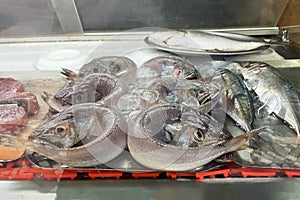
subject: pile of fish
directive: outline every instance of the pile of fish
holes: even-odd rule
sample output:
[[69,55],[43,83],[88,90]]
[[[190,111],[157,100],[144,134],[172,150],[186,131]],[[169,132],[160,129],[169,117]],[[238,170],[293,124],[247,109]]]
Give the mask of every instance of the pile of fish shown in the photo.
[[[300,168],[300,152],[299,148],[300,140],[300,105],[298,92],[288,80],[275,68],[265,63],[259,62],[229,62],[221,66],[211,63],[210,73],[202,73],[201,68],[184,57],[176,56],[158,56],[149,60],[138,66],[129,58],[122,56],[98,57],[82,67],[77,73],[65,68],[61,72],[67,79],[65,86],[58,90],[56,94],[51,94],[45,91],[42,97],[49,107],[49,112],[38,128],[26,139],[13,136],[0,136],[0,143],[9,146],[18,145],[24,147],[30,152],[38,153],[60,164],[70,167],[90,167],[108,163],[118,157],[125,151],[129,152],[133,159],[148,169],[178,171],[189,171],[196,170],[213,162],[224,163],[233,161],[244,166]],[[172,42],[167,37],[165,44]]]

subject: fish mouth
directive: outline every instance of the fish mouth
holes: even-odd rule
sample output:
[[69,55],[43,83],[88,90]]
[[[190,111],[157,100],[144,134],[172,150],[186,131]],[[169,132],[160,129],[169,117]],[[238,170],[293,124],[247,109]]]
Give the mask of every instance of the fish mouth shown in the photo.
[[184,78],[184,79],[188,79],[193,78],[193,74],[188,74],[190,75],[186,75]]
[[34,143],[41,144],[43,145],[52,147],[57,148],[63,148],[63,146],[62,145],[58,143],[52,142],[43,138],[35,137],[31,137],[33,136],[29,137],[29,140],[33,141]]

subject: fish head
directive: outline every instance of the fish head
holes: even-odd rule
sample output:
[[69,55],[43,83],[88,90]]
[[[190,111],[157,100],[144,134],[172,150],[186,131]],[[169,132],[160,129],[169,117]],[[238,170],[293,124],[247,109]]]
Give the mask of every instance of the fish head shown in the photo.
[[266,63],[254,62],[250,63],[248,63],[245,65],[243,67],[241,71],[242,71],[242,74],[245,79],[248,79],[254,76],[255,75],[259,74],[262,70],[268,66]]
[[102,57],[93,59],[92,61],[86,64],[81,68],[79,73],[82,75],[87,75],[95,73],[105,73],[120,76],[136,68],[136,66],[134,62],[130,59],[129,58],[120,56],[121,57],[115,56],[109,56],[105,57]]
[[182,142],[183,138],[185,142],[184,141],[186,147],[211,147],[215,146],[220,145],[231,139],[230,135],[223,131],[219,132],[217,132],[210,127],[210,125],[200,122],[183,121],[179,121],[172,124],[167,124],[164,126],[164,130],[169,136],[173,141],[170,141],[171,145],[172,144],[178,145],[183,143]]
[[71,96],[73,93],[73,88],[74,82],[72,81],[65,84],[65,86],[58,90],[56,94],[55,93],[54,97],[57,101],[58,104],[58,102],[61,103],[63,105],[69,104],[70,105],[72,104],[71,100]]
[[115,86],[115,81],[114,79],[109,77],[110,76],[105,76],[102,74],[91,74],[73,83],[69,83],[64,86],[64,87],[60,89],[54,97],[61,102],[62,105],[67,105],[65,104],[72,105],[81,103],[85,103],[96,102],[102,99],[106,96],[110,94],[113,90]]
[[188,122],[189,126],[190,124],[189,131],[190,133],[194,143],[198,146],[205,147],[211,147],[219,145],[224,143],[232,138],[232,137],[227,131],[222,129],[222,124],[214,119],[210,116],[205,114],[206,113],[201,113],[199,117],[201,117],[201,118],[191,121]]
[[167,121],[164,125],[164,130],[168,137],[173,140],[168,143],[177,145],[181,144],[184,139],[185,146],[194,147],[211,147],[223,144],[224,143],[232,138],[230,134],[223,130],[222,125],[217,121],[209,115],[195,110],[191,108],[185,106],[181,108],[181,115],[177,118]]
[[258,84],[259,84],[260,80],[257,78],[262,71],[267,67],[267,64],[265,63],[256,62],[252,62],[244,65],[241,70],[242,75],[245,83],[246,83],[247,87],[252,89],[257,88]]
[[173,75],[178,78],[191,80],[192,79],[197,79],[199,76],[197,69],[191,64],[188,63],[178,62],[176,63],[175,64],[173,70]]
[[72,114],[68,113],[66,114],[63,112],[51,116],[42,123],[29,137],[29,139],[37,143],[39,143],[59,148],[68,148],[73,146],[77,141],[77,135],[75,129],[75,125],[74,120]]

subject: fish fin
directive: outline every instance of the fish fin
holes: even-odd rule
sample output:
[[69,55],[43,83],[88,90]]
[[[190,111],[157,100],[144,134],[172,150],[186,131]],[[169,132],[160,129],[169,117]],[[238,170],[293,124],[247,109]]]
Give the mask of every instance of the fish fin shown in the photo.
[[[60,104],[59,100],[55,99],[54,96],[46,91],[43,91],[43,95],[42,93],[41,97],[46,104],[48,105],[49,109],[49,110],[51,113],[55,113],[63,111],[66,108]],[[58,102],[55,105],[57,106],[54,106],[53,102]],[[52,103],[53,105],[50,104]]]
[[164,40],[162,41],[165,45],[169,47],[168,42],[168,40],[172,38],[173,36],[172,35],[170,36]]
[[46,91],[43,91],[43,95],[42,93],[41,97],[45,103],[47,103],[49,99],[53,97],[54,96],[50,93]]
[[[257,109],[257,116],[261,115],[260,114],[260,112],[265,106],[266,108],[267,103],[265,103]],[[270,114],[270,113],[269,112],[269,114]]]
[[272,128],[269,126],[263,126],[261,127],[260,127],[256,129],[254,129],[245,133],[244,136],[245,134],[247,138],[248,136],[248,140],[249,139],[254,136],[259,134],[264,131],[272,131]]
[[243,144],[239,146],[236,150],[237,151],[245,150],[249,148],[249,145],[245,144]]
[[60,72],[65,78],[69,80],[74,81],[78,75],[74,72],[73,71],[66,68],[62,68],[62,71]]
[[280,41],[269,39],[263,39],[263,40],[266,44],[266,45],[274,47],[281,46],[286,46],[290,44],[290,42],[288,41]]

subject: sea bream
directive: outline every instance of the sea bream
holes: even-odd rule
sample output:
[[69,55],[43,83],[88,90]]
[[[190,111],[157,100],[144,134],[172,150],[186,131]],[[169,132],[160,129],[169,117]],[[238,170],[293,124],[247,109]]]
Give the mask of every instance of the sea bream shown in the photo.
[[257,49],[268,45],[266,42],[254,39],[250,40],[251,41],[240,39],[242,38],[235,34],[235,38],[228,37],[228,34],[216,33],[212,32],[196,31],[187,31],[181,30],[177,31],[173,30],[163,31],[155,32],[151,34],[146,38],[146,42],[162,47],[178,49],[179,50],[206,51],[211,52],[232,52],[247,51]]
[[[299,97],[297,91],[289,81],[275,68],[265,63],[253,62],[245,65],[241,70],[243,76],[245,80],[247,86],[250,90],[254,91],[258,98],[263,104],[263,108],[264,106],[270,114],[273,113],[278,117],[285,121],[297,133],[299,140],[300,138],[300,126],[299,122],[300,116],[300,106]],[[260,110],[258,108],[258,113]]]

